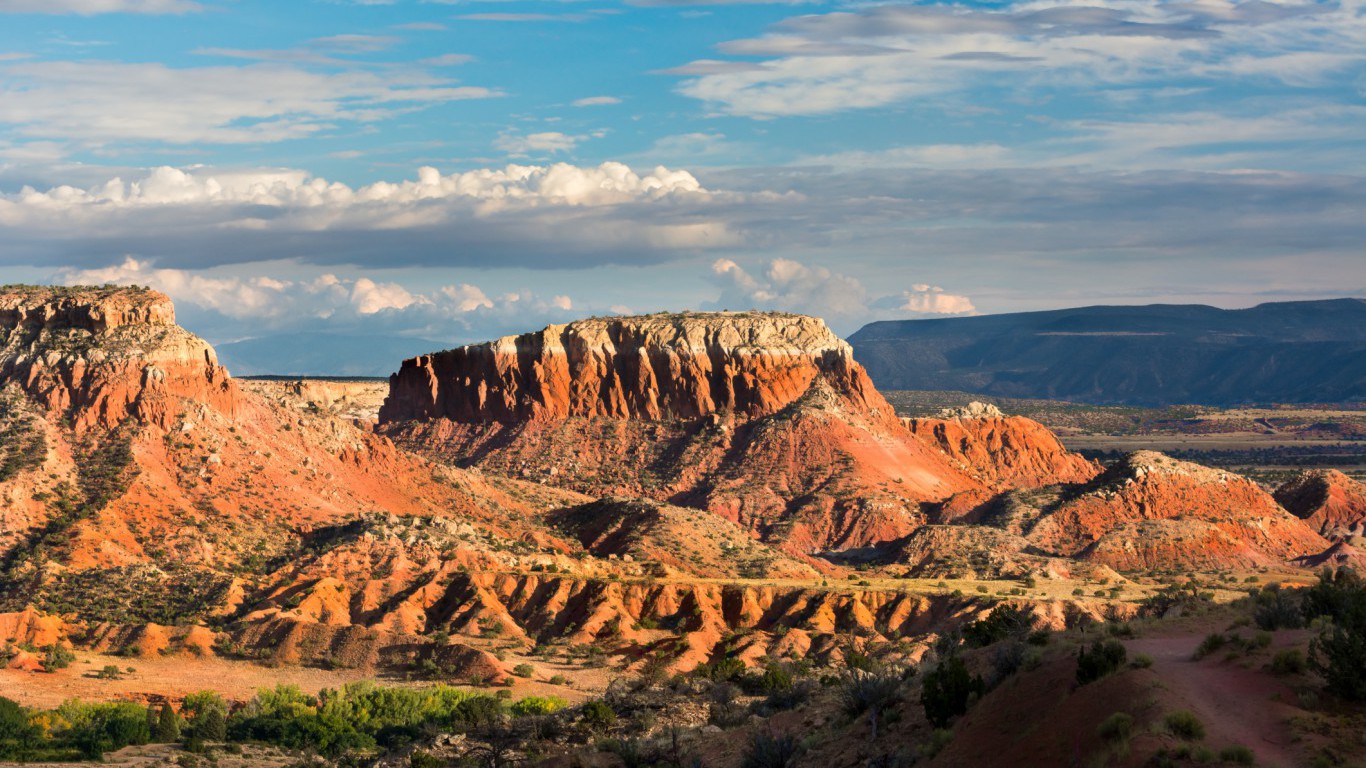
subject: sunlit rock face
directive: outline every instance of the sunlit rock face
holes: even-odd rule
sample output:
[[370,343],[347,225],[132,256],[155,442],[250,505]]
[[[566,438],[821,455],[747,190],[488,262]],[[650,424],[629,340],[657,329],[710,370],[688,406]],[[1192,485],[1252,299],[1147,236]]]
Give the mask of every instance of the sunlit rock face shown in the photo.
[[226,369],[219,365],[213,349],[204,341],[176,325],[173,305],[165,294],[141,288],[73,288],[20,286],[0,288],[0,379],[16,382],[29,396],[49,411],[66,416],[79,433],[92,428],[111,428],[130,417],[168,427],[184,401],[193,401],[230,414],[237,405],[239,394]]
[[391,394],[380,416],[383,421],[441,418],[462,422],[512,422],[580,416],[655,420],[697,418],[720,412],[746,419],[775,413],[804,395],[818,379],[863,403],[884,406],[848,347],[818,318],[772,313],[696,313],[589,319],[407,360],[392,380]]

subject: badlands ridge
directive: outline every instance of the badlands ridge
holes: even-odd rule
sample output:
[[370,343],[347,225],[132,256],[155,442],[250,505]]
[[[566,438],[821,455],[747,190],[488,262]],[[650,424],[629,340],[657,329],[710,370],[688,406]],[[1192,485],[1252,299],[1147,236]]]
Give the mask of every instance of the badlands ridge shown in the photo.
[[[987,597],[896,588],[891,578],[1105,579],[1192,568],[1288,567],[1298,558],[1355,557],[1347,540],[1362,529],[1366,494],[1343,476],[1309,475],[1272,495],[1242,477],[1142,452],[1106,468],[1071,453],[1041,424],[982,406],[914,421],[898,419],[845,344],[818,319],[785,314],[717,313],[593,319],[403,361],[376,422],[338,412],[306,386],[232,380],[208,344],[175,325],[170,299],[142,288],[8,288],[0,291],[0,640],[39,647],[57,642],[140,655],[184,653],[375,668],[440,670],[444,678],[499,680],[510,670],[485,641],[493,635],[533,651],[589,647],[625,666],[656,653],[680,671],[723,657],[836,659],[854,647],[904,640],[924,648],[938,633],[991,609]],[[1133,604],[1090,598],[1023,601],[1054,627],[1134,610]],[[852,582],[855,567],[878,580]]]

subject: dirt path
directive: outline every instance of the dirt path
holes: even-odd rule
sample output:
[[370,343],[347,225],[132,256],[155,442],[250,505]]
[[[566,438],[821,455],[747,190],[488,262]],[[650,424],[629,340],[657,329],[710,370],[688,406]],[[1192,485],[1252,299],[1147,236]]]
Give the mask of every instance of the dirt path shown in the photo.
[[1194,634],[1170,638],[1146,638],[1128,641],[1129,654],[1147,653],[1154,661],[1153,667],[1171,692],[1188,703],[1207,727],[1205,743],[1216,750],[1239,743],[1255,751],[1258,765],[1279,768],[1292,768],[1304,764],[1298,760],[1287,720],[1298,710],[1284,702],[1295,701],[1294,692],[1279,680],[1256,669],[1246,669],[1234,661],[1225,662],[1219,653],[1198,662],[1191,659],[1202,638]]

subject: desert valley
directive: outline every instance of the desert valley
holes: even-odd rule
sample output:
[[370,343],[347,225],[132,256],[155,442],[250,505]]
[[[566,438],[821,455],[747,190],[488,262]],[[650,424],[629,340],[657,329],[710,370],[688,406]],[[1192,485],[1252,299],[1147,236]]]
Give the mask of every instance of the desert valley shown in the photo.
[[142,287],[8,287],[0,292],[0,754],[10,759],[196,765],[374,764],[779,766],[1174,765],[1190,764],[1353,765],[1366,758],[1361,655],[1366,637],[1360,542],[1366,520],[1366,484],[1328,468],[1259,476],[1148,451],[1079,453],[1041,423],[976,400],[930,412],[925,404],[961,396],[892,392],[903,414],[879,391],[849,346],[815,317],[769,312],[711,312],[593,318],[399,361],[389,382],[233,379],[207,343],[178,326],[170,299]]

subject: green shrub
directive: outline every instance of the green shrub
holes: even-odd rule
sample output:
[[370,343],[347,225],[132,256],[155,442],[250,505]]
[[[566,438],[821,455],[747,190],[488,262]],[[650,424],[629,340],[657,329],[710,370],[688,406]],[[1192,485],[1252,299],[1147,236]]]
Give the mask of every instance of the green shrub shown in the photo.
[[1304,599],[1306,616],[1326,616],[1332,620],[1310,644],[1310,661],[1312,666],[1326,681],[1328,690],[1349,701],[1366,701],[1366,666],[1361,660],[1366,658],[1366,584],[1349,569],[1342,568],[1335,572],[1323,571],[1318,584],[1308,589]]
[[515,666],[512,671],[513,674],[519,677],[530,678],[535,675],[535,670],[534,666],[528,663],[522,663]]
[[769,663],[758,680],[758,688],[760,692],[767,694],[779,693],[791,690],[794,686],[794,678],[790,670],[783,664],[776,662]]
[[76,655],[71,649],[60,643],[56,643],[44,648],[44,660],[43,665],[46,670],[51,671],[62,669],[67,667],[76,659]]
[[920,756],[929,759],[934,757],[952,742],[953,736],[953,730],[945,728],[940,728],[933,731],[929,740],[920,748],[919,752]]
[[617,723],[617,714],[613,708],[604,701],[596,700],[585,704],[581,711],[581,717],[585,726],[594,731],[604,731],[609,729]]
[[1139,653],[1130,662],[1130,666],[1136,669],[1143,669],[1150,668],[1154,662],[1153,658],[1147,654]]
[[203,691],[187,695],[182,703],[181,715],[186,721],[186,733],[191,738],[206,742],[220,742],[226,739],[228,706],[226,701],[217,693],[210,691]]
[[445,765],[444,761],[428,752],[420,750],[415,750],[409,757],[409,768],[441,768]]
[[955,655],[947,659],[936,668],[927,674],[922,688],[921,701],[928,719],[937,727],[945,727],[955,718],[965,713],[974,697],[979,697],[985,692],[985,684],[981,676],[970,676],[962,659]]
[[1303,653],[1297,649],[1286,649],[1276,653],[1271,662],[1271,672],[1280,675],[1299,674],[1304,672],[1307,667],[1307,662]]
[[1257,592],[1254,596],[1253,621],[1260,629],[1268,631],[1301,628],[1304,624],[1303,606],[1298,590],[1283,589],[1279,584],[1272,584]]
[[1124,712],[1115,712],[1103,721],[1097,728],[1097,734],[1103,739],[1109,742],[1126,742],[1132,735],[1134,720],[1132,716]]
[[567,702],[562,698],[553,696],[546,697],[536,696],[529,696],[519,700],[510,707],[511,713],[516,716],[545,715],[553,713],[562,709],[567,706]]
[[169,703],[163,703],[158,712],[152,735],[154,742],[163,744],[179,742],[181,734],[182,720]]
[[1249,766],[1255,764],[1255,756],[1251,749],[1242,745],[1234,745],[1222,749],[1219,754],[1220,759],[1224,762],[1236,765],[1244,765]]
[[766,732],[757,732],[751,738],[750,743],[741,763],[742,768],[786,768],[794,763],[801,751],[801,745],[794,736],[787,734],[774,734]]
[[704,676],[716,682],[727,681],[732,681],[744,675],[747,670],[746,665],[740,659],[732,657],[722,657],[714,661],[705,667],[703,671]]
[[1180,738],[1188,740],[1198,740],[1203,738],[1205,734],[1205,727],[1195,714],[1187,710],[1180,710],[1168,714],[1164,719],[1164,724],[1168,732]]
[[970,647],[982,647],[1011,638],[1024,638],[1032,630],[1035,620],[1034,614],[1026,609],[1005,605],[998,605],[985,618],[967,625],[963,630],[963,638]]
[[56,714],[70,724],[66,739],[73,747],[88,759],[99,759],[104,753],[118,750],[130,745],[139,745],[148,743],[151,737],[146,711],[143,707],[129,703],[88,704],[77,700],[70,700],[57,707]]
[[875,715],[893,706],[900,701],[900,677],[889,673],[877,673],[855,672],[848,675],[840,691],[841,705],[846,715],[852,718],[871,710]]
[[1084,685],[1112,674],[1125,664],[1127,657],[1127,651],[1121,642],[1111,639],[1101,640],[1097,639],[1089,648],[1084,648],[1079,652],[1076,679],[1078,683]]
[[1202,659],[1226,646],[1229,642],[1229,638],[1223,634],[1217,633],[1211,633],[1204,638],[1195,651],[1193,657],[1196,661]]

